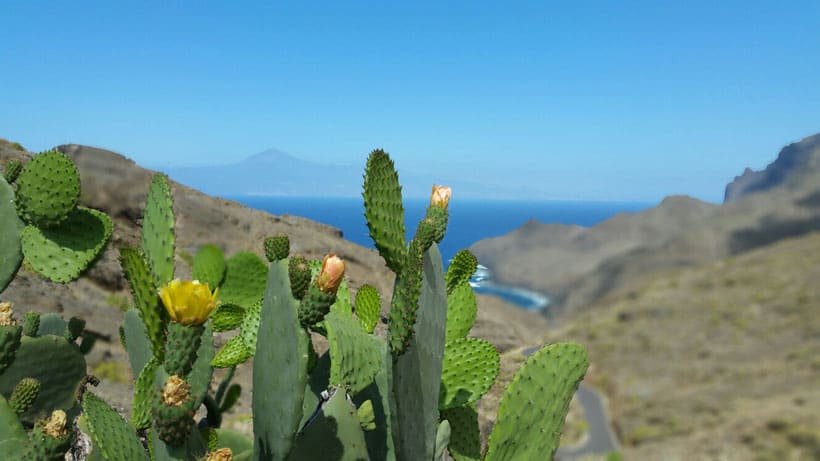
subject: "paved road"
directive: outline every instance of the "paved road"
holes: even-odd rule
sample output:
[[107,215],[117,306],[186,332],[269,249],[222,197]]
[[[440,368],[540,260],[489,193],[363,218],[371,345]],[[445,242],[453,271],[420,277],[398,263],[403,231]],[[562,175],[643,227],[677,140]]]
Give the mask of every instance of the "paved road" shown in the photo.
[[[589,425],[588,437],[578,446],[566,447],[560,447],[556,454],[556,460],[565,461],[571,461],[592,454],[605,454],[619,450],[619,445],[612,429],[602,395],[588,386],[581,384],[576,394],[583,408],[584,416]],[[531,347],[521,352],[526,357],[536,352],[541,347]]]

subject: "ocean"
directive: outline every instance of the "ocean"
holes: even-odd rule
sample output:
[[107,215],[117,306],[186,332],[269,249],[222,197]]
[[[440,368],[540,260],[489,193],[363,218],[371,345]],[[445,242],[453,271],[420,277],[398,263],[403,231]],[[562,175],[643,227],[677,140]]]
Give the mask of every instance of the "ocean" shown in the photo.
[[[621,212],[635,212],[653,207],[657,203],[641,202],[568,201],[485,200],[455,199],[449,203],[450,217],[446,236],[439,245],[445,264],[460,250],[467,248],[478,240],[504,235],[514,230],[531,219],[546,223],[559,223],[571,225],[592,226]],[[230,196],[228,198],[250,207],[276,214],[292,214],[324,223],[339,228],[344,238],[360,245],[373,248],[364,216],[363,198],[342,197]],[[516,287],[508,287],[493,283],[490,272],[486,272],[484,278],[474,284],[475,291],[495,295],[526,309],[543,310],[548,304],[548,294],[536,293]],[[430,200],[420,199],[404,199],[405,223],[408,239],[412,238],[417,223],[423,216]]]

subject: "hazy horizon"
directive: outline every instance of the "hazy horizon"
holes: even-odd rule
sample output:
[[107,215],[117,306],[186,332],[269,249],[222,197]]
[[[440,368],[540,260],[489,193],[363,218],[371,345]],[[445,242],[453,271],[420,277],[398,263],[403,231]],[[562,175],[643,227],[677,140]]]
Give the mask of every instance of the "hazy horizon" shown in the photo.
[[[746,168],[761,169],[774,160],[781,147],[820,131],[820,86],[814,81],[820,66],[820,34],[815,33],[820,4],[813,2],[690,2],[684,5],[641,2],[552,4],[544,2],[460,2],[272,4],[268,2],[173,4],[146,2],[138,7],[92,1],[80,4],[19,2],[9,9],[0,36],[0,57],[7,68],[0,76],[0,135],[36,151],[71,142],[118,151],[144,166],[160,169],[196,164],[230,164],[272,147],[321,165],[347,165],[362,170],[368,153],[379,146],[390,152],[401,172],[457,179],[496,188],[521,186],[521,195],[586,200],[658,201],[665,196],[681,194],[712,202],[722,202],[725,185]],[[58,31],[53,39],[34,39],[43,31]]]

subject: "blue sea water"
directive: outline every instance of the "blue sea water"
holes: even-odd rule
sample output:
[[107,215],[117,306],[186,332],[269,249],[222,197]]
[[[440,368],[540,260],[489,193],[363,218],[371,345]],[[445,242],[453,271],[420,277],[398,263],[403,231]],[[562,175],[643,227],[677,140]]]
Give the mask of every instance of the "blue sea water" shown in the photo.
[[[503,235],[514,230],[531,219],[546,223],[559,223],[571,225],[592,226],[621,212],[636,212],[652,207],[656,203],[636,202],[485,200],[454,199],[449,205],[450,217],[446,236],[439,246],[445,263],[461,249],[467,248],[478,240]],[[373,248],[364,216],[363,199],[346,197],[234,196],[228,197],[252,208],[266,211],[276,215],[290,214],[304,217],[339,228],[344,238],[358,244]],[[487,279],[475,285],[475,291],[499,296],[524,308],[540,310],[546,306],[548,299],[544,294],[529,292],[520,288],[493,284],[488,274]],[[408,239],[412,238],[416,225],[423,216],[429,201],[425,199],[404,199],[405,223]]]

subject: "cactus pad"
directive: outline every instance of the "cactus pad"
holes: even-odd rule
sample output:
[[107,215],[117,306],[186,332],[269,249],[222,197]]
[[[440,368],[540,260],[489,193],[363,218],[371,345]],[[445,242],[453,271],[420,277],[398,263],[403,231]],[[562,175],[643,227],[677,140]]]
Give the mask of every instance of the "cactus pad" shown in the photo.
[[33,311],[29,311],[24,315],[23,328],[23,334],[32,337],[37,336],[40,324],[40,314]]
[[451,428],[450,423],[446,420],[444,420],[439,423],[437,430],[435,440],[434,461],[444,461],[446,457],[444,457],[450,441],[451,435]]
[[22,334],[22,327],[15,325],[2,325],[0,328],[0,374],[11,365],[20,346]]
[[381,364],[381,359],[377,340],[362,330],[356,321],[351,318],[341,314],[333,312],[325,317],[325,325],[331,359],[330,380],[330,385],[344,385],[354,395],[361,391],[372,382]]
[[10,184],[14,183],[22,169],[22,162],[18,159],[10,159],[6,164],[3,173],[3,179]]
[[244,307],[248,307],[260,301],[264,292],[268,266],[265,262],[254,253],[246,252],[238,252],[227,260],[225,277],[219,290],[218,299],[224,303],[234,304]]
[[76,207],[80,196],[80,183],[79,172],[71,160],[64,154],[54,151],[47,151],[34,156],[25,166],[16,181],[17,210],[20,217],[25,221],[41,228],[49,228],[58,226],[65,221]]
[[[132,308],[125,312],[123,319],[121,337],[127,352],[133,375],[138,376],[149,361],[156,355],[152,351],[152,347],[146,331],[144,323],[141,319],[136,309]],[[160,349],[164,351],[164,342]]]
[[201,343],[204,326],[184,325],[174,322],[170,322],[168,326],[165,349],[165,357],[163,363],[165,369],[169,375],[186,376],[191,370]]
[[221,304],[211,315],[212,327],[215,332],[221,332],[231,330],[239,327],[245,314],[245,309],[239,306],[231,304]]
[[463,338],[469,333],[476,319],[477,313],[477,302],[471,286],[466,281],[456,286],[448,295],[447,330],[447,340],[449,341],[454,339]]
[[279,261],[287,258],[290,251],[289,237],[283,233],[281,233],[274,236],[266,238],[264,242],[265,255],[269,262]]
[[457,461],[481,461],[481,451],[480,432],[478,420],[478,416],[473,404],[460,407],[452,408],[441,412],[441,418],[450,421],[451,432],[448,449],[451,456]]
[[218,246],[211,244],[207,244],[200,247],[195,256],[193,261],[192,274],[193,279],[206,284],[212,289],[219,287],[224,277],[226,270],[226,264],[222,250]]
[[14,203],[14,193],[12,188],[4,179],[0,178],[0,224],[0,269],[0,293],[4,290],[16,273],[22,260],[21,238],[20,235],[24,227],[24,225],[17,215]]
[[254,351],[256,347],[261,318],[262,302],[260,301],[247,309],[240,325],[240,336],[245,346],[248,351]]
[[137,429],[145,429],[151,426],[151,414],[155,388],[156,372],[160,363],[156,357],[152,357],[145,365],[142,369],[137,378],[134,385],[134,394],[131,418],[131,425]]
[[75,405],[75,395],[86,375],[86,363],[83,355],[75,344],[69,342],[62,336],[48,335],[34,338],[30,337],[22,337],[13,363],[0,376],[0,393],[4,396],[10,396],[15,386],[24,378],[33,378],[40,382],[39,396],[27,411],[21,415],[21,420],[32,423],[39,418],[48,416],[52,410],[59,409],[67,411]]
[[363,329],[368,333],[372,333],[375,327],[378,322],[381,308],[381,301],[379,293],[375,287],[368,285],[362,285],[359,289],[356,295],[355,302],[355,309],[358,320]]
[[143,448],[132,427],[113,409],[101,399],[91,392],[86,392],[83,397],[82,405],[87,427],[94,442],[95,446],[99,450],[106,461],[135,460],[146,460],[147,457]]
[[468,250],[464,249],[457,252],[450,263],[446,275],[446,282],[448,295],[459,285],[468,282],[477,269],[477,258]]
[[439,409],[442,410],[462,406],[476,401],[490,389],[499,373],[499,355],[494,346],[485,340],[476,338],[460,338],[446,342],[443,363],[439,403]]
[[404,264],[406,249],[405,237],[404,212],[398,175],[393,162],[387,153],[380,149],[371,152],[367,162],[365,173],[363,191],[365,210],[365,215],[370,234],[380,254],[384,259],[387,265],[394,273],[400,273]]
[[347,396],[343,387],[329,390],[332,394],[329,400],[324,404],[317,418],[305,428],[304,432],[297,436],[290,459],[299,460],[308,460],[331,459],[341,461],[359,461],[369,459],[363,431],[359,422],[357,410]]
[[129,283],[134,300],[135,306],[145,326],[146,333],[151,343],[151,348],[154,354],[162,359],[164,352],[165,332],[169,317],[166,310],[159,303],[159,299],[150,267],[143,251],[139,248],[120,248],[120,263],[125,277]]
[[146,199],[146,203],[142,226],[141,245],[145,253],[146,259],[154,277],[154,285],[158,287],[165,285],[173,279],[174,273],[174,259],[175,243],[173,201],[169,184],[166,176],[161,174],[154,174]]
[[219,351],[214,358],[212,362],[212,367],[223,368],[232,367],[244,362],[252,356],[252,350],[247,348],[241,336],[235,336],[228,341]]
[[505,391],[499,407],[497,421],[488,441],[487,461],[523,459],[552,459],[558,445],[561,431],[568,409],[569,403],[585,373],[588,366],[587,354],[582,345],[568,343],[547,345],[531,356],[519,370]]
[[21,236],[23,252],[26,260],[32,269],[55,282],[66,283],[76,278],[100,255],[113,231],[113,224],[109,217],[100,211],[77,207],[60,226],[52,229],[43,229],[30,225],[24,229]]
[[26,432],[18,418],[17,414],[2,396],[0,396],[0,450],[4,450],[0,453],[19,453],[24,445],[27,437]]
[[298,300],[302,300],[307,292],[311,279],[311,269],[309,266],[307,259],[302,256],[294,256],[288,260],[288,269],[291,291],[294,298]]

